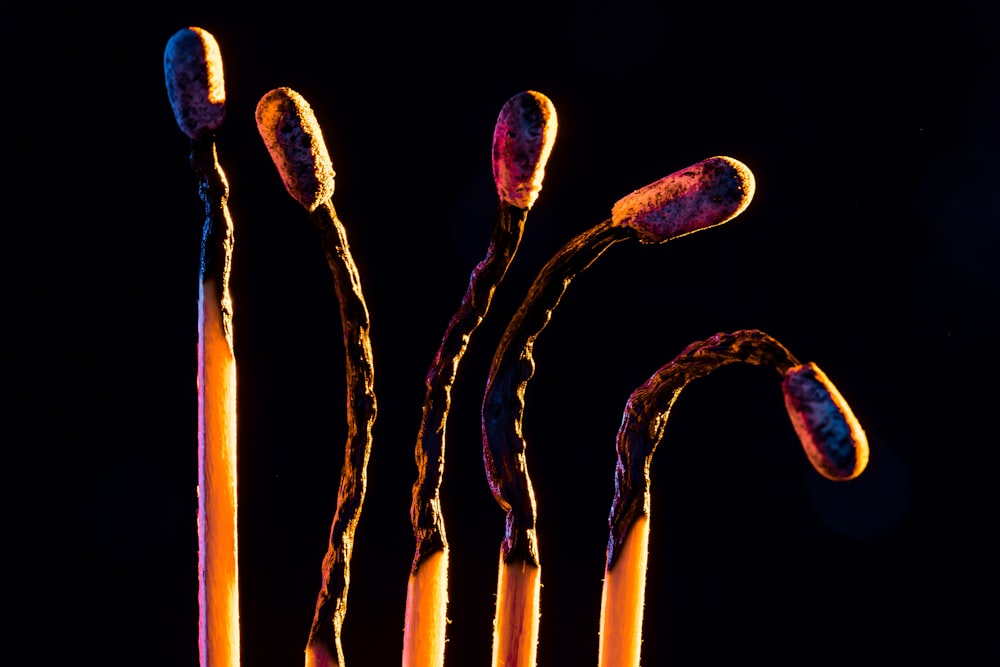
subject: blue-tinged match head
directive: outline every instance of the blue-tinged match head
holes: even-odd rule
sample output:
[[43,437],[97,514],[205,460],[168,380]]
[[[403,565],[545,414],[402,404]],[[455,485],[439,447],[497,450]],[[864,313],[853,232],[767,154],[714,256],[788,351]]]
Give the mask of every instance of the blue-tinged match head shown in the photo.
[[815,364],[811,363],[795,366],[786,373],[782,385],[787,411],[807,456],[816,470],[826,478],[837,481],[853,479],[862,473],[869,460],[869,448],[866,435],[847,403],[833,384]]
[[168,41],[164,55],[164,70],[168,97],[177,122],[182,131],[193,140],[217,130],[225,116],[225,89],[221,53],[215,38],[205,30],[195,27],[189,27],[176,32]]

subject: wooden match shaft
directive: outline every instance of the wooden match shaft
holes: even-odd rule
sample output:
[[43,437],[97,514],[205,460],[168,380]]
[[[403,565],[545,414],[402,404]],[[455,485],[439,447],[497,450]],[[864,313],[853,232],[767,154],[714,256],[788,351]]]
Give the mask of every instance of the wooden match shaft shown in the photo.
[[639,666],[648,551],[649,526],[648,517],[643,516],[636,519],[625,538],[616,567],[606,571],[603,583],[600,623],[599,667],[635,667]]
[[416,571],[412,571],[408,578],[404,632],[403,667],[441,667],[444,662],[446,635],[448,594],[447,590],[449,553],[447,546],[424,557]]
[[225,90],[221,53],[215,38],[202,28],[192,27],[179,30],[169,39],[164,54],[164,71],[168,96],[179,128],[191,138],[191,165],[199,180],[199,194],[205,207],[200,266],[197,388],[198,392],[198,503],[199,655],[201,667],[237,667],[240,662],[239,599],[237,520],[237,457],[236,380],[229,281],[233,243],[233,225],[227,205],[229,188],[216,154],[215,135],[225,116]]
[[240,664],[239,596],[237,520],[237,457],[236,366],[233,349],[232,304],[228,287],[233,243],[233,224],[227,207],[228,185],[217,159],[214,140],[202,138],[193,141],[191,163],[200,180],[199,191],[205,205],[206,218],[203,232],[199,300],[198,378],[199,400],[199,506],[198,519],[199,541],[199,641],[202,667],[233,667]]
[[501,556],[498,570],[497,607],[493,639],[492,665],[496,667],[532,667],[536,664],[540,611],[541,567],[521,561],[507,562]]
[[374,389],[374,375],[368,310],[362,293],[359,275],[349,249],[345,228],[338,218],[331,201],[327,200],[316,207],[310,216],[320,233],[321,241],[333,277],[341,314],[345,352],[347,390],[346,409],[348,431],[344,463],[341,471],[336,512],[331,526],[329,547],[322,564],[322,582],[308,639],[305,663],[307,667],[326,667],[330,665],[344,665],[341,637],[350,580],[350,562],[353,550],[354,538],[366,491],[366,470],[371,448],[372,430],[377,413]]

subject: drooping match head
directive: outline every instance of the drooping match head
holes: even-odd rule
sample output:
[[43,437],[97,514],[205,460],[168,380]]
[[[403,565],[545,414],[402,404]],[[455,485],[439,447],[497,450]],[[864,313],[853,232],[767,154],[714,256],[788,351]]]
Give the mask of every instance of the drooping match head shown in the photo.
[[557,130],[557,120],[554,104],[544,95],[534,91],[524,91],[510,98],[501,109],[495,128],[492,151],[493,172],[498,194],[504,202],[522,209],[530,209],[538,196],[544,176],[544,169],[554,143]]
[[860,475],[867,465],[869,457],[869,448],[866,435],[847,403],[833,384],[815,364],[809,363],[792,367],[785,375],[782,385],[787,411],[804,449],[813,466],[824,476],[835,481],[852,479]]
[[735,217],[747,207],[754,193],[755,183],[752,173],[746,165],[730,157],[719,156],[704,160],[667,176],[622,198],[612,208],[612,220],[617,225],[631,227],[638,232],[640,241],[644,243],[661,243],[680,236],[721,224]]
[[289,193],[310,212],[331,198],[334,191],[334,169],[320,127],[308,102],[299,94],[289,88],[277,88],[263,95],[256,108],[256,120],[259,131]]
[[208,32],[196,26],[177,31],[168,41],[164,55],[164,70],[168,96],[177,122],[183,132],[193,140],[215,131],[221,124],[225,116],[225,91],[221,53],[215,38]]

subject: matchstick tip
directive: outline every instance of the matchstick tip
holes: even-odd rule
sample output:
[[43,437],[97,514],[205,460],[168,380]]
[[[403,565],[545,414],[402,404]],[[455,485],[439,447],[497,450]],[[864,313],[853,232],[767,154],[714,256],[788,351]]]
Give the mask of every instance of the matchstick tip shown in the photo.
[[544,177],[544,169],[554,143],[557,130],[557,118],[554,105],[545,95],[534,91],[524,91],[513,96],[502,107],[495,127],[492,151],[492,161],[494,177],[499,196],[506,203],[526,210],[531,208],[538,196]]
[[331,198],[334,191],[335,173],[320,127],[308,102],[297,92],[289,88],[277,88],[265,94],[256,106],[256,120],[259,132],[279,172],[289,194],[310,212]]
[[849,480],[861,474],[867,465],[869,457],[869,448],[866,435],[847,403],[834,385],[818,366],[811,362],[793,367],[786,373],[782,385],[788,414],[809,459],[816,470],[825,477],[834,481]]
[[749,204],[755,189],[754,175],[746,165],[730,157],[718,156],[702,161],[669,175],[622,198],[613,206],[612,217],[614,224],[633,228],[638,232],[640,241],[646,243],[661,243],[677,237],[724,223],[740,214]]
[[176,32],[168,41],[164,54],[164,70],[168,97],[177,122],[182,131],[192,139],[196,139],[218,129],[225,116],[225,95],[223,69],[220,49],[213,35],[199,27],[189,27]]
[[310,642],[307,647],[305,653],[305,667],[339,667],[339,664],[333,653],[319,642]]

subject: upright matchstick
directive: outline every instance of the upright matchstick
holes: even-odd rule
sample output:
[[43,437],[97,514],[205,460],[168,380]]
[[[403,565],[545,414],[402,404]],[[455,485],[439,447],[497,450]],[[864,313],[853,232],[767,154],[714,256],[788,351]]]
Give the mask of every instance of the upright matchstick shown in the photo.
[[628,400],[617,439],[617,462],[615,476],[615,495],[609,521],[611,529],[602,598],[599,667],[635,667],[639,666],[649,529],[650,495],[649,471],[654,450],[662,438],[669,412],[686,384],[705,375],[734,362],[771,366],[783,377],[782,387],[789,416],[809,460],[819,473],[832,480],[850,480],[863,472],[869,457],[867,438],[842,395],[815,364],[800,364],[785,347],[762,331],[743,330],[693,343],[633,392]]
[[555,139],[557,122],[554,106],[546,96],[532,90],[513,95],[504,105],[496,123],[493,140],[493,171],[499,199],[495,224],[486,257],[473,270],[466,293],[458,310],[452,318],[425,379],[426,390],[422,420],[415,448],[418,476],[413,488],[411,515],[416,548],[408,582],[402,663],[404,667],[443,667],[447,618],[447,576],[449,552],[440,504],[440,488],[444,465],[445,435],[451,392],[461,361],[471,336],[488,312],[494,291],[504,276],[518,248],[527,216],[541,188],[545,166]]
[[333,208],[334,170],[318,123],[309,104],[296,92],[287,88],[279,88],[266,93],[259,102],[256,111],[257,127],[288,191],[309,213],[319,232],[328,263],[333,275],[341,316],[346,363],[348,437],[340,480],[337,509],[331,526],[329,546],[322,565],[322,581],[305,653],[305,667],[344,666],[341,636],[350,579],[350,564],[356,527],[362,507],[366,486],[366,470],[371,447],[371,436],[376,414],[369,315],[362,292],[359,275],[348,245],[346,231]]
[[227,205],[228,183],[216,155],[215,134],[225,115],[225,95],[221,53],[214,37],[203,29],[193,27],[178,31],[168,41],[163,58],[168,96],[179,127],[191,138],[191,164],[199,180],[199,193],[206,209],[201,245],[197,387],[199,396],[198,429],[199,654],[201,667],[236,667],[240,662],[237,514],[237,470],[236,367],[233,349],[232,304],[228,286],[233,245],[233,225]]
[[632,237],[644,243],[660,243],[726,222],[744,210],[752,198],[754,187],[752,172],[739,161],[726,157],[713,157],[672,174],[621,199],[613,208],[611,218],[571,240],[544,266],[504,334],[493,359],[482,409],[484,454],[487,476],[495,499],[507,513],[505,537],[501,546],[493,653],[493,667],[533,667],[536,661],[539,612],[540,566],[535,528],[536,511],[533,491],[527,470],[522,424],[525,388],[535,369],[531,349],[571,281],[614,244]]

